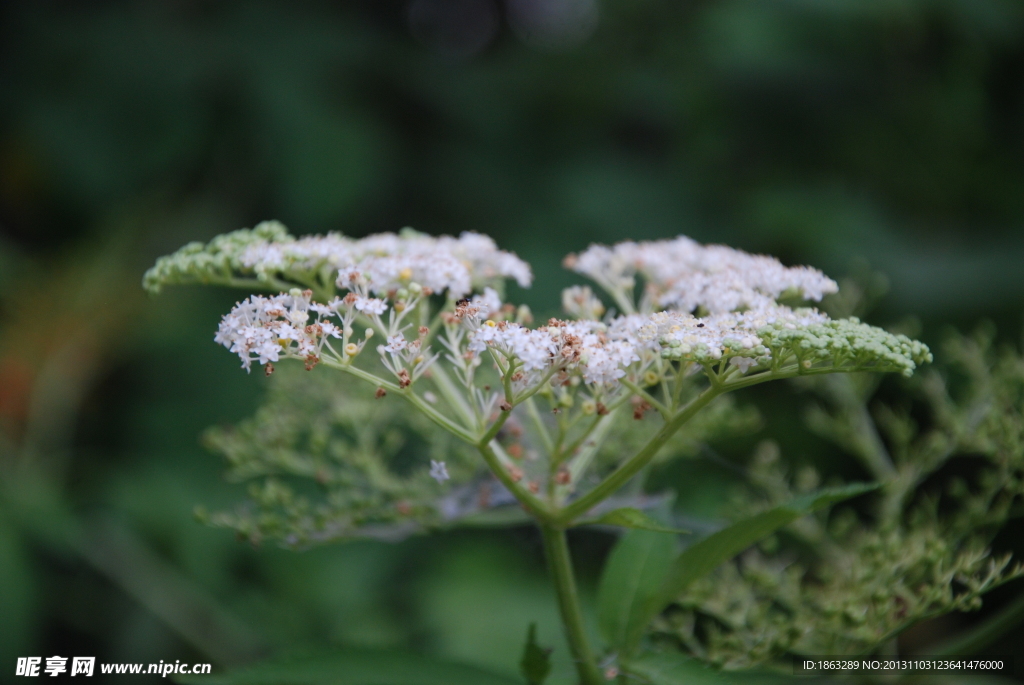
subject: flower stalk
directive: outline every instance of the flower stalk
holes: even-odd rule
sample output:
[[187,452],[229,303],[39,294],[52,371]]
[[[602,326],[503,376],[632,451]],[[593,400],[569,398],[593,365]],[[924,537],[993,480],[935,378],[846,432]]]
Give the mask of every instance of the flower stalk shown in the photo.
[[543,537],[545,552],[555,590],[566,637],[580,681],[580,685],[599,685],[603,680],[587,635],[574,576],[571,558],[564,529],[541,523],[540,530]]

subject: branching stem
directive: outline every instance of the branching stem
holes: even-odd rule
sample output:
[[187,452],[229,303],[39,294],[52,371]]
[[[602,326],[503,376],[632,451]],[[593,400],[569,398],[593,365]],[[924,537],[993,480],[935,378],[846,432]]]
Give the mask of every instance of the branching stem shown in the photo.
[[698,412],[724,391],[713,386],[708,388],[675,414],[664,425],[641,450],[621,465],[593,489],[560,511],[558,517],[562,523],[567,524],[587,512],[594,506],[613,494],[649,463],[660,449],[676,431]]
[[526,489],[515,480],[496,453],[490,442],[481,442],[476,446],[490,469],[495,476],[516,498],[531,515],[535,517],[538,521],[546,524],[553,521],[554,517],[546,504]]
[[659,412],[666,421],[672,420],[672,413],[670,408],[636,384],[624,377],[620,379],[620,383],[631,390],[635,394],[641,397]]

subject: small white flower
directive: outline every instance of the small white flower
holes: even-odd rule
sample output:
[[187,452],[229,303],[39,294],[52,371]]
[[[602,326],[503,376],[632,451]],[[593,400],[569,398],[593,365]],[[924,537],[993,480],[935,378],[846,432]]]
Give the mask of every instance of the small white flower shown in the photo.
[[[323,304],[314,302],[310,304],[309,309],[321,316],[333,316],[336,312],[333,306],[333,303]],[[336,297],[334,301],[339,301]]]
[[355,302],[355,308],[360,311],[372,315],[382,315],[388,308],[384,300],[377,298],[359,297]]
[[739,369],[742,374],[746,374],[749,369],[757,364],[757,360],[749,357],[733,357],[731,360],[731,364],[735,365]]
[[387,337],[387,345],[383,347],[384,351],[396,354],[404,350],[409,346],[403,335],[399,334],[397,335]]
[[326,321],[321,321],[319,324],[324,336],[330,336],[336,338],[342,338],[342,331],[335,325]]
[[429,475],[436,480],[439,484],[449,479],[450,477],[447,471],[445,462],[439,461],[431,460],[431,467]]
[[497,293],[493,288],[487,287],[482,295],[475,295],[471,301],[471,305],[477,309],[480,315],[487,317],[500,311],[502,304],[501,300]]

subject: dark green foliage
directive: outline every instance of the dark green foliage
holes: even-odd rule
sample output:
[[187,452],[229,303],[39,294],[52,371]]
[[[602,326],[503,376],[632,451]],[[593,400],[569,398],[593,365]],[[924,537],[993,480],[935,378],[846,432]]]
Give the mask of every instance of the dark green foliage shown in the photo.
[[[481,505],[482,491],[492,486],[483,476],[485,467],[464,444],[440,430],[398,397],[375,398],[373,386],[326,369],[304,370],[283,365],[273,376],[268,400],[255,416],[232,428],[217,428],[206,431],[204,443],[229,461],[228,479],[249,483],[250,504],[229,512],[209,514],[208,520],[215,525],[231,527],[254,544],[268,538],[296,548],[357,537],[396,539],[491,509],[490,503]],[[431,459],[446,461],[452,479],[440,485],[428,475]]]
[[[672,436],[666,445],[655,458],[655,463],[666,463],[675,459],[697,457],[708,442],[725,435],[748,435],[761,428],[761,418],[756,408],[735,395],[726,395],[719,398],[699,413],[681,430]],[[642,447],[653,432],[659,429],[664,422],[656,412],[647,412],[639,422],[628,412],[623,412],[616,416],[596,448],[595,462],[599,469],[610,470],[618,464],[624,454],[632,454]]]
[[[777,685],[781,683],[792,683],[793,679],[782,674],[750,672],[730,672],[717,670],[696,659],[676,653],[648,653],[635,657],[624,664],[624,671],[629,677],[638,678],[651,685]],[[804,677],[797,682],[808,684],[821,682]]]
[[520,664],[520,671],[526,679],[528,685],[543,685],[551,670],[551,648],[541,648],[536,641],[536,623],[531,623],[528,629],[526,642]]
[[[994,351],[990,337],[983,333],[973,337],[951,336],[944,347],[943,369],[926,372],[906,388],[926,409],[923,427],[905,410],[874,400],[875,383],[837,377],[804,384],[822,400],[809,415],[810,426],[862,461],[878,477],[883,486],[868,513],[859,515],[845,508],[828,519],[809,519],[787,530],[789,539],[800,544],[754,549],[677,598],[678,609],[661,619],[654,633],[673,636],[684,649],[722,666],[737,668],[784,659],[791,654],[864,654],[881,647],[921,620],[953,611],[968,611],[980,607],[982,594],[1022,574],[1022,569],[988,548],[995,533],[1018,512],[1023,494],[1024,360],[1013,350]],[[793,482],[772,446],[765,446],[752,464],[746,502],[757,495],[780,501],[818,478],[806,471]]]
[[197,676],[177,676],[176,682],[198,685],[277,685],[281,683],[292,685],[453,685],[515,685],[517,681],[477,668],[405,652],[364,650],[316,654],[279,659],[259,663],[222,674]]
[[610,559],[602,580],[601,605],[602,627],[611,646],[628,657],[635,651],[646,627],[657,614],[694,583],[703,579],[717,567],[748,547],[796,520],[819,509],[874,490],[877,485],[853,484],[843,488],[828,489],[803,496],[760,513],[739,520],[691,545],[678,556],[671,553],[675,546],[672,540],[663,535],[661,539],[652,536],[656,533],[636,531],[623,538]]
[[638,529],[666,533],[685,533],[690,532],[662,524],[636,508],[624,507],[609,511],[594,519],[581,522],[580,525],[597,525],[616,526],[633,529]]

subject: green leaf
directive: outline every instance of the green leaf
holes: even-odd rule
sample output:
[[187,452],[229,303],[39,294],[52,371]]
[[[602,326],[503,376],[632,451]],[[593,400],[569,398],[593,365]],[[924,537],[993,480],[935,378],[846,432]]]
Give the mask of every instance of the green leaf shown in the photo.
[[405,652],[365,650],[351,650],[271,660],[218,675],[177,676],[175,682],[186,684],[219,685],[359,685],[450,685],[455,682],[464,685],[521,685],[520,681],[486,671],[479,668]]
[[666,577],[676,553],[676,542],[673,536],[646,530],[632,530],[622,537],[612,551],[604,567],[598,590],[598,624],[604,638],[612,648],[622,650],[631,635],[641,634],[649,619],[649,606],[655,598]]
[[606,525],[668,533],[682,534],[690,532],[665,526],[638,509],[629,507],[609,511],[597,518],[581,522],[579,525]]
[[618,646],[625,655],[635,650],[648,623],[691,584],[709,573],[716,567],[750,546],[799,518],[816,510],[876,489],[878,484],[858,484],[835,488],[823,489],[736,522],[688,547],[675,560],[660,589],[635,617],[623,641]]
[[552,650],[548,648],[541,648],[536,641],[536,623],[531,623],[528,630],[527,639],[520,665],[521,671],[527,681],[527,685],[542,685],[552,669],[550,655]]
[[[623,673],[655,685],[771,685],[793,682],[796,678],[770,673],[761,673],[750,671],[723,671],[717,670],[697,660],[679,653],[646,653],[625,662],[621,666]],[[802,677],[799,682],[803,684],[814,682]]]
[[877,484],[858,484],[825,489],[795,499],[787,503],[738,521],[689,547],[677,557],[662,591],[669,601],[686,589],[691,583],[707,574],[721,563],[731,558],[748,547],[801,517],[814,511],[879,488]]

